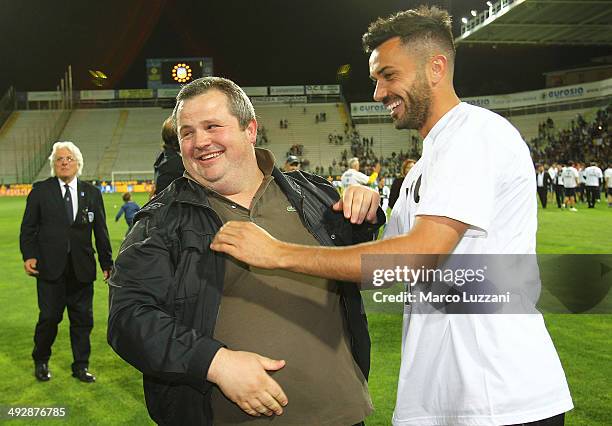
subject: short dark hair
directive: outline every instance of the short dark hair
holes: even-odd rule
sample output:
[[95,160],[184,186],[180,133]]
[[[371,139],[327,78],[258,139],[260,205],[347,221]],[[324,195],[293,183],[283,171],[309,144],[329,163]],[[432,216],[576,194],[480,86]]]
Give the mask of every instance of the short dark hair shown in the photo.
[[131,200],[131,193],[129,192],[127,192],[123,194],[122,198],[124,202],[127,202]]
[[176,105],[173,111],[172,116],[175,130],[176,128],[176,122],[179,106],[181,102],[201,95],[211,90],[216,90],[221,92],[226,95],[228,103],[228,108],[231,114],[237,118],[241,129],[244,130],[252,120],[256,118],[255,112],[252,104],[249,98],[246,94],[237,84],[230,80],[220,77],[204,77],[195,80],[182,87],[176,98]]
[[387,40],[395,37],[399,37],[403,46],[413,42],[432,42],[444,49],[449,56],[448,60],[454,62],[455,48],[451,25],[452,20],[447,11],[434,6],[430,7],[423,5],[417,8],[392,14],[386,18],[379,18],[370,24],[367,31],[362,38],[363,47],[366,53],[370,53]]
[[163,142],[163,149],[172,149],[176,151],[180,151],[180,147],[172,115],[164,121],[161,131],[161,135]]

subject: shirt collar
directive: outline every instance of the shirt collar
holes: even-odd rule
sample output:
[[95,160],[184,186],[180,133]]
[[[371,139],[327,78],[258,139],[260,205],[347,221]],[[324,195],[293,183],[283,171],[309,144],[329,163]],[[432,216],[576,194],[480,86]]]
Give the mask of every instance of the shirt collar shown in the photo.
[[465,104],[464,102],[460,102],[460,103],[454,106],[443,115],[435,124],[426,136],[425,139],[429,139],[433,141],[444,127],[450,120],[452,118],[456,111],[460,110]]
[[[71,189],[75,191],[77,191],[77,177],[75,176],[68,184]],[[65,183],[61,179],[57,178],[59,184],[62,189],[64,188]]]

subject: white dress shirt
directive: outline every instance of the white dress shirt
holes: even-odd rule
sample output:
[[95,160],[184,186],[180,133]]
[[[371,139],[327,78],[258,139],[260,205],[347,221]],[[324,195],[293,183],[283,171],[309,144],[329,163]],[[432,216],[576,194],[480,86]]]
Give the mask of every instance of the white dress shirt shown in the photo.
[[[75,176],[68,184],[70,191],[72,203],[73,213],[73,220],[75,220],[78,208],[78,198],[77,183],[77,179]],[[58,183],[59,183],[62,196],[64,199],[66,190],[65,186],[65,182],[58,178]]]

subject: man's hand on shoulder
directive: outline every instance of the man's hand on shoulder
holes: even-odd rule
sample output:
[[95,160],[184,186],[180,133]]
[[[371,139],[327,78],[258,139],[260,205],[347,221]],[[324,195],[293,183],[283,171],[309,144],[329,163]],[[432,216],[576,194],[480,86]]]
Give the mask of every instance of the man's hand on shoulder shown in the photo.
[[31,258],[24,261],[24,268],[27,275],[34,276],[38,275],[40,273],[37,269],[37,259],[35,258]]
[[380,204],[380,196],[377,191],[359,184],[349,186],[345,190],[342,199],[332,206],[334,211],[343,212],[346,219],[349,219],[352,224],[361,224],[366,220],[370,223],[374,224],[377,220],[377,210]]
[[285,367],[285,360],[273,360],[251,352],[233,351],[223,348],[217,352],[209,367],[207,380],[217,384],[224,395],[239,406],[243,411],[253,416],[259,416],[263,414],[267,416],[280,415],[284,412],[282,408],[288,404],[288,398],[276,381],[271,378],[267,371],[275,371]]

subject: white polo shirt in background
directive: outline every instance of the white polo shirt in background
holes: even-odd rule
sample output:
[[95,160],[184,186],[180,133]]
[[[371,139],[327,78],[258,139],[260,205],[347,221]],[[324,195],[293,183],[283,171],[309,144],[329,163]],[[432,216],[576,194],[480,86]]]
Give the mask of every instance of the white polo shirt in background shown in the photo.
[[612,188],[612,168],[607,168],[604,173],[604,177],[607,181],[607,188]]
[[[473,315],[431,314],[413,314],[411,305],[407,305],[404,314],[402,357],[393,425],[499,425],[531,422],[551,417],[573,409],[573,404],[559,358],[540,314]],[[409,172],[405,179],[385,233],[386,238],[410,232],[417,216],[430,215],[448,217],[470,225],[452,254],[535,254],[537,222],[537,209],[532,161],[527,147],[517,130],[505,119],[487,110],[461,102],[439,120],[424,140],[422,157]],[[448,192],[448,182],[453,184],[453,190]]]
[[351,169],[345,171],[341,177],[342,186],[345,188],[351,185],[356,184],[367,185],[370,179],[369,176],[362,173],[357,170]]
[[603,177],[603,174],[600,168],[596,166],[588,166],[584,171],[586,186],[600,186],[600,181]]
[[577,188],[577,181],[580,177],[577,169],[571,166],[567,166],[569,167],[564,167],[561,173],[563,181],[564,188]]

